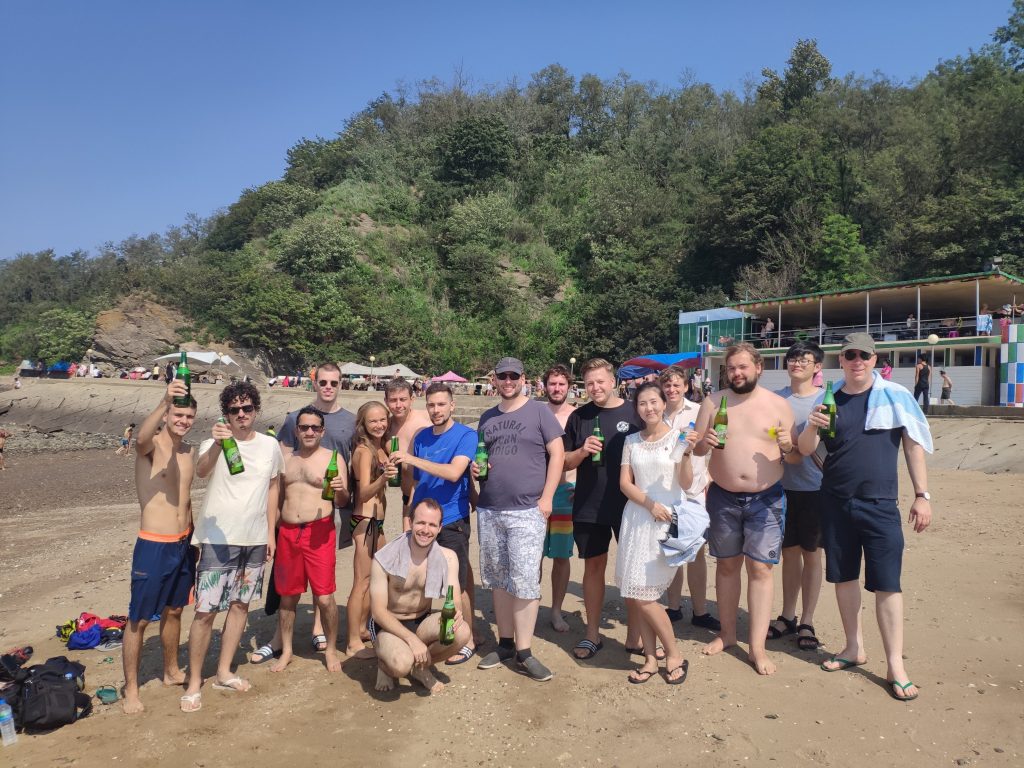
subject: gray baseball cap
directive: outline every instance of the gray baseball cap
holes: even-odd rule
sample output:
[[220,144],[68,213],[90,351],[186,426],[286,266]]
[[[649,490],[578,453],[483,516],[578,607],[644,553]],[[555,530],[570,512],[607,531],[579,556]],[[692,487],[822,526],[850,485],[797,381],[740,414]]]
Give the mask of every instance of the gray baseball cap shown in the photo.
[[863,332],[850,333],[844,337],[841,353],[844,353],[849,350],[858,350],[867,352],[871,354],[875,354],[875,342],[873,338],[870,334]]
[[512,357],[504,357],[498,361],[494,369],[495,374],[505,373],[508,372],[517,373],[521,375],[524,371],[524,364],[519,360]]

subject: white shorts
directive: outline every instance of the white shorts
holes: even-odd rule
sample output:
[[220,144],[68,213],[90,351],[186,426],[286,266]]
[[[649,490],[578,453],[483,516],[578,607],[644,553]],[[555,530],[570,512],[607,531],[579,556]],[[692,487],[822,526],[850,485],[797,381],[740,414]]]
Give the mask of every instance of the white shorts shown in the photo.
[[521,510],[496,510],[478,507],[478,538],[480,550],[480,560],[481,582],[484,587],[504,590],[520,599],[539,599],[541,595],[541,565],[548,524],[538,507]]

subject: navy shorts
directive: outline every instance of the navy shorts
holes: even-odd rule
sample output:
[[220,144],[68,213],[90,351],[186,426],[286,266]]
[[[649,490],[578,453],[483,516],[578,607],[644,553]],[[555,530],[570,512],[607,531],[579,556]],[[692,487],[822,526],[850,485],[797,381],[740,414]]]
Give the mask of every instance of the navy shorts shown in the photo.
[[798,546],[808,552],[814,552],[821,547],[819,491],[800,491],[786,490],[786,518],[784,538],[782,545],[784,549]]
[[706,506],[710,519],[708,539],[710,553],[717,558],[728,558],[743,555],[755,561],[771,564],[779,563],[786,518],[786,494],[780,482],[760,492],[748,493],[730,492],[711,482],[706,498]]
[[859,580],[862,555],[864,560],[865,587],[868,591],[901,592],[900,582],[904,544],[901,515],[895,499],[841,499],[823,491],[820,495],[822,537],[826,558],[826,579],[830,584]]
[[173,541],[158,541],[147,538],[144,531],[137,540],[133,555],[131,579],[131,594],[128,615],[130,621],[148,620],[160,614],[165,607],[179,608],[188,604],[195,580],[195,563],[193,551],[189,544],[190,532]]

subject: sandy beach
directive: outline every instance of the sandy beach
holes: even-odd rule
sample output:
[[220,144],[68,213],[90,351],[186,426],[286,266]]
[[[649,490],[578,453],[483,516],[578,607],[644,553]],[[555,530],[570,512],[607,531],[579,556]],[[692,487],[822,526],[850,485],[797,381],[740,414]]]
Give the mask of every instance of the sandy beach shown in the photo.
[[[855,671],[826,674],[817,665],[843,643],[832,589],[825,586],[815,625],[825,645],[818,653],[799,652],[792,637],[768,644],[779,671],[770,678],[758,677],[745,662],[745,648],[710,659],[698,652],[711,633],[680,622],[676,634],[690,664],[689,681],[676,689],[657,677],[641,687],[625,683],[631,662],[624,652],[624,607],[615,587],[609,583],[604,624],[605,649],[589,662],[574,662],[570,648],[582,635],[581,561],[574,560],[567,606],[571,631],[563,636],[552,631],[543,607],[533,651],[555,672],[554,680],[540,685],[505,668],[479,672],[474,664],[439,668],[447,689],[433,698],[404,681],[397,693],[373,692],[374,664],[351,659],[336,676],[326,673],[321,656],[310,652],[309,595],[301,602],[296,634],[299,657],[280,675],[247,663],[245,651],[269,638],[274,626],[257,602],[236,657],[240,674],[253,680],[251,693],[231,694],[205,687],[202,712],[186,716],[177,709],[180,690],[161,686],[156,632],[149,632],[143,653],[144,714],[128,718],[118,706],[96,706],[93,716],[48,735],[19,735],[18,744],[1,752],[4,765],[279,766],[282,759],[302,765],[459,766],[751,764],[824,765],[1020,765],[1024,751],[1024,599],[1020,590],[1024,526],[1020,474],[1002,471],[998,474],[932,467],[930,481],[937,518],[925,535],[908,534],[904,573],[907,667],[922,694],[914,703],[897,703],[886,694],[884,660],[869,595],[863,605],[869,662]],[[7,471],[0,473],[0,647],[34,645],[36,662],[67,652],[53,635],[54,626],[87,610],[103,615],[127,612],[129,564],[138,521],[130,462],[103,450],[21,454],[11,442]],[[120,654],[93,650],[68,653],[88,666],[87,689],[123,684]],[[343,603],[351,583],[351,550],[338,553],[338,595]],[[494,643],[490,595],[478,591],[484,619],[477,624]],[[389,537],[400,527],[393,513],[386,523]],[[782,591],[776,569],[776,611]],[[906,509],[909,484],[901,474]]]

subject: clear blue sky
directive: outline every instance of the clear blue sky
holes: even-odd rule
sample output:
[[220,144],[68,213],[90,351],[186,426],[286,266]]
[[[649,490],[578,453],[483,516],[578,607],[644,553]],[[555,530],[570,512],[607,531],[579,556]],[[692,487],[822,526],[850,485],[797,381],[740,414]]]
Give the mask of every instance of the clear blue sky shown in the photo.
[[205,216],[235,201],[242,190],[281,176],[287,149],[302,137],[333,136],[347,118],[385,90],[435,76],[447,81],[458,68],[477,85],[528,82],[531,74],[556,61],[578,77],[587,72],[610,78],[623,69],[635,78],[674,87],[684,70],[722,90],[739,90],[765,66],[781,70],[796,39],[815,38],[837,75],[883,73],[901,82],[924,76],[940,61],[982,47],[1010,14],[1010,0],[863,0],[857,3],[785,0],[762,2],[621,1],[385,2],[161,0],[0,0],[0,258],[51,248],[59,254],[166,229],[192,212]]

